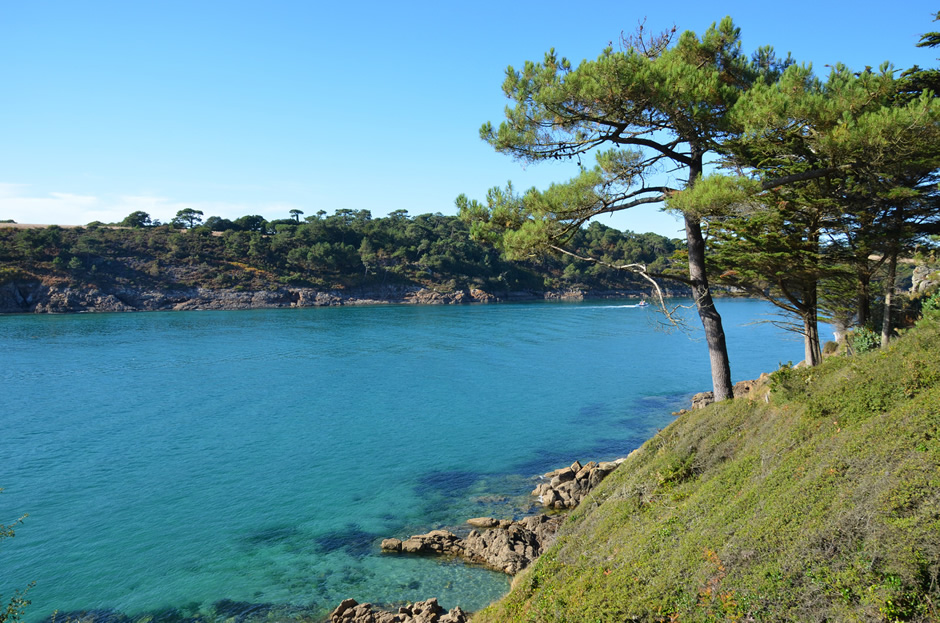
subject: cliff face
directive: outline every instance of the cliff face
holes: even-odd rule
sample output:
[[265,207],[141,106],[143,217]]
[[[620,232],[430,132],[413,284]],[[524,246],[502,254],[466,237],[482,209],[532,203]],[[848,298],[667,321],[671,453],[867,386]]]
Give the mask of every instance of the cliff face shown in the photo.
[[338,290],[321,291],[309,288],[286,287],[257,291],[200,288],[159,289],[120,287],[106,291],[96,286],[78,288],[66,285],[44,284],[39,281],[9,282],[0,287],[0,313],[53,313],[194,310],[231,310],[265,308],[304,307],[398,303],[403,304],[448,304],[494,302],[496,297],[476,289],[443,293],[419,287],[388,287],[351,293]]
[[[387,304],[408,304],[441,305],[533,300],[583,300],[587,298],[617,299],[642,297],[644,292],[617,290],[595,292],[578,290],[562,291],[517,291],[497,296],[479,289],[468,289],[443,292],[417,286],[388,286],[350,290],[322,290],[300,287],[280,287],[261,290],[191,287],[164,289],[145,287],[117,286],[108,288],[92,285],[81,287],[64,284],[48,284],[37,280],[10,281],[0,287],[0,314],[157,311],[216,310]],[[685,293],[675,292],[679,297]]]

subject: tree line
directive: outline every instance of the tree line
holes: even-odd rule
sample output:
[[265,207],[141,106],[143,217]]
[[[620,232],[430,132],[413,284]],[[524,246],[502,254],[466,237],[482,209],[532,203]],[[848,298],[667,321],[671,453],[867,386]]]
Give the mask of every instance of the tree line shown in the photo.
[[[846,326],[871,326],[874,283],[884,282],[881,338],[886,344],[892,333],[894,292],[899,258],[928,243],[940,230],[937,169],[940,165],[940,106],[937,71],[913,67],[901,72],[888,64],[856,71],[837,63],[825,77],[766,46],[748,55],[742,51],[740,31],[728,16],[702,33],[669,31],[652,35],[642,30],[576,66],[550,49],[542,61],[508,69],[502,90],[511,102],[500,125],[485,122],[479,133],[496,150],[527,162],[560,159],[576,159],[580,173],[545,190],[514,191],[512,186],[491,189],[484,201],[458,196],[459,211],[475,239],[495,245],[508,258],[534,254],[581,256],[573,244],[580,229],[594,217],[657,202],[682,216],[685,226],[684,271],[593,257],[593,261],[686,284],[693,293],[708,345],[716,400],[732,396],[730,366],[721,319],[710,294],[714,283],[726,284],[765,298],[799,320],[808,365],[816,365],[821,357],[817,324],[821,313]],[[940,43],[940,33],[927,33],[918,45],[934,46]],[[582,164],[592,154],[596,164]]]
[[[303,219],[301,210],[293,210],[290,218],[270,220],[251,214],[231,220],[213,216],[204,219],[201,211],[185,208],[165,225],[138,210],[115,224],[94,223],[78,228],[0,228],[0,281],[29,277],[81,283],[147,284],[158,287],[195,286],[215,288],[261,289],[286,285],[331,288],[373,287],[397,284],[411,284],[447,291],[478,288],[497,295],[511,291],[573,288],[603,290],[640,288],[640,283],[634,276],[599,265],[589,265],[566,258],[531,258],[511,261],[489,246],[471,240],[468,226],[458,218],[437,213],[412,216],[402,209],[375,219],[368,210],[338,209],[331,216],[322,211]],[[583,253],[605,256],[614,261],[642,261],[665,269],[680,243],[652,233],[636,234],[594,223],[578,233],[576,245]]]

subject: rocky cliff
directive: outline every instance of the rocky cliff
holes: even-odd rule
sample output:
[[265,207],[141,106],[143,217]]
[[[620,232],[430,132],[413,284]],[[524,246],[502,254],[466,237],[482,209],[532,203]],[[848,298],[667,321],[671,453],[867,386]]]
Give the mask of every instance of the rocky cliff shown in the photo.
[[321,290],[299,287],[282,287],[260,290],[190,287],[167,289],[120,286],[107,289],[97,286],[76,287],[64,284],[48,284],[36,281],[10,281],[0,287],[0,313],[56,313],[203,310],[235,310],[244,309],[384,304],[427,304],[438,305],[530,300],[583,300],[587,298],[637,298],[643,293],[632,291],[585,292],[580,290],[539,292],[531,291],[508,292],[498,297],[477,288],[443,292],[417,286],[387,286],[371,289],[341,290]]

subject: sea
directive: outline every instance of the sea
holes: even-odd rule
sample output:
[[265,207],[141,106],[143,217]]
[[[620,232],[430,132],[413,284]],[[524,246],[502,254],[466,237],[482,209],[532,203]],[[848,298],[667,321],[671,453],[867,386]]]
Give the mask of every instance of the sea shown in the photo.
[[[536,511],[530,492],[541,473],[573,463],[623,457],[670,423],[695,392],[710,389],[709,357],[691,300],[673,300],[686,329],[666,327],[656,309],[617,302],[543,302],[465,306],[381,306],[259,310],[2,316],[0,329],[0,524],[15,524],[15,537],[0,540],[0,609],[20,589],[31,602],[23,615],[26,622],[79,620],[83,611],[102,623],[208,621],[321,620],[344,598],[387,605],[436,597],[447,608],[479,609],[509,590],[509,576],[449,559],[381,553],[380,540],[443,528],[466,532],[465,519],[481,516],[517,518]],[[800,336],[776,327],[774,307],[756,300],[719,299],[736,382],[802,359]]]

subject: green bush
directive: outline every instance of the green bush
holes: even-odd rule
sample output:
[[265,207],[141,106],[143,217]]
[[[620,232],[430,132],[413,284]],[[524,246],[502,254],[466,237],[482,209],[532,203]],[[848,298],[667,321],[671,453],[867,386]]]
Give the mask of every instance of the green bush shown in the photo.
[[859,327],[849,335],[849,341],[850,346],[853,353],[859,354],[871,351],[879,347],[881,342],[880,335],[875,332],[871,329],[867,327]]
[[940,315],[940,290],[924,300],[922,306],[922,313],[923,317]]

